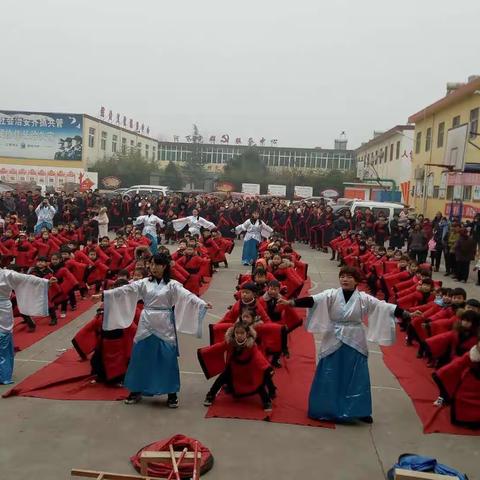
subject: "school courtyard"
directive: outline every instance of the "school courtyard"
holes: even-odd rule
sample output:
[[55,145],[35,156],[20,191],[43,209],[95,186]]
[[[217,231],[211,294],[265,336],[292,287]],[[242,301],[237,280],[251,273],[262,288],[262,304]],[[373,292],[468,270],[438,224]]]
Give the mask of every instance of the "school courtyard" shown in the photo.
[[[146,444],[180,433],[197,438],[212,450],[215,460],[214,468],[204,477],[210,480],[317,479],[343,480],[350,479],[381,480],[400,454],[407,452],[431,456],[468,474],[471,479],[479,479],[480,447],[479,437],[441,434],[425,434],[409,398],[384,364],[378,345],[371,345],[369,358],[372,386],[374,424],[338,425],[335,429],[311,427],[256,421],[224,419],[205,419],[206,408],[201,404],[209,386],[198,364],[196,350],[209,342],[206,325],[203,339],[181,336],[180,341],[182,384],[179,410],[166,409],[164,399],[146,400],[137,405],[126,405],[122,402],[92,401],[61,401],[22,397],[0,399],[0,445],[1,480],[53,480],[70,478],[70,468],[79,468],[124,473],[135,473],[128,459]],[[18,382],[57,358],[65,349],[71,347],[71,339],[79,328],[94,316],[97,305],[92,304],[91,309],[69,324],[16,355],[14,378]],[[241,244],[238,240],[227,269],[219,268],[204,298],[215,307],[208,314],[208,322],[216,322],[233,302],[232,294],[239,274],[247,270],[240,265]],[[296,244],[297,249],[308,264],[314,293],[337,286],[338,267],[327,255]],[[471,278],[466,287],[469,296],[479,296]],[[446,286],[459,286],[448,279]],[[6,392],[9,387],[1,386],[0,393]]]

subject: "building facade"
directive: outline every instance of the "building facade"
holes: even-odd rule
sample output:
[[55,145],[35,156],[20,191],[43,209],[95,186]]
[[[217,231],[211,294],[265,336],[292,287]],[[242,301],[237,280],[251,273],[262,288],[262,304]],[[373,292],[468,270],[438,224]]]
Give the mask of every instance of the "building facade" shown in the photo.
[[[355,168],[355,151],[344,149],[342,143],[341,148],[333,149],[280,147],[274,146],[255,146],[261,159],[267,167],[278,170],[297,169],[311,171],[316,170],[323,171],[335,169],[335,170],[348,171]],[[212,172],[221,172],[226,164],[232,161],[234,157],[240,155],[250,147],[246,145],[208,144],[199,144],[176,142],[164,142],[160,141],[158,145],[158,159],[161,165],[165,166],[169,161],[182,163],[188,161],[194,150],[198,152],[206,169]]]
[[96,173],[88,170],[99,160],[113,156],[121,152],[126,153],[128,149],[136,149],[146,158],[155,161],[158,156],[158,144],[157,140],[142,134],[85,114],[14,111],[0,110],[0,180],[11,183],[26,182],[60,189],[66,183],[74,183],[83,184],[85,188],[96,188],[98,184]]
[[83,158],[85,167],[90,168],[94,165],[96,161],[114,156],[120,153],[126,153],[130,150],[137,149],[145,159],[154,161],[158,158],[158,141],[151,137],[145,135],[88,115],[83,115]]
[[480,129],[479,125],[480,99],[480,77],[470,77],[468,82],[463,84],[447,84],[448,90],[444,97],[409,117],[409,123],[415,123],[414,137],[415,138],[412,169],[412,187],[413,205],[417,211],[431,218],[438,212],[448,216],[461,214],[464,218],[471,218],[480,212],[480,174],[475,173],[449,172],[447,167],[443,167],[445,159],[445,154],[450,131],[464,125],[468,125],[466,146],[464,153],[465,163],[480,164]]
[[376,180],[380,179],[380,183],[386,188],[395,190],[400,188],[402,202],[408,204],[410,200],[409,196],[410,190],[410,184],[412,173],[413,137],[414,125],[397,125],[385,132],[375,132],[372,139],[364,143],[355,151],[357,164],[357,177],[362,181]]

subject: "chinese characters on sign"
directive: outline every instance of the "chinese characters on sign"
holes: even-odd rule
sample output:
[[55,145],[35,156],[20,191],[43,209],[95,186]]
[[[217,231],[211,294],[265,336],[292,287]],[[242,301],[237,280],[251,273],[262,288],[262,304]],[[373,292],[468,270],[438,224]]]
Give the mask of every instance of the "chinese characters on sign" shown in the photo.
[[15,158],[50,160],[69,161],[82,161],[83,125],[83,115],[36,112],[0,111],[0,156]]
[[[186,135],[184,138],[187,143],[203,143],[203,137],[200,135]],[[220,136],[220,144],[230,144],[230,137],[227,133]],[[249,146],[255,146],[258,144],[253,137],[249,137],[246,143]],[[213,144],[217,143],[217,135],[210,135],[208,138],[209,143]],[[234,144],[237,145],[243,145],[244,143],[241,137],[235,137]],[[258,141],[259,146],[265,146],[267,141],[263,136]],[[173,135],[173,142],[177,144],[180,140],[180,135]],[[270,139],[270,146],[276,146],[278,143],[278,139]]]
[[150,134],[150,130],[149,126],[145,126],[145,124],[138,121],[134,121],[131,117],[127,122],[127,118],[124,114],[123,117],[120,113],[116,113],[115,118],[115,123],[113,120],[113,114],[112,110],[109,110],[107,115],[105,107],[102,106],[100,109],[100,116],[102,119],[123,127],[133,130],[138,133],[149,135]]

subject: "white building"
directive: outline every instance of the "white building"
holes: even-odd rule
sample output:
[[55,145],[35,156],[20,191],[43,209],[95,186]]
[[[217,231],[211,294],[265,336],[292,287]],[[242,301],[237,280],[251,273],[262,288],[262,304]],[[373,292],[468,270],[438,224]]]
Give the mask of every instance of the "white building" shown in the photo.
[[157,140],[148,136],[85,114],[83,116],[83,158],[86,168],[91,168],[97,160],[111,157],[118,153],[125,153],[130,149],[138,149],[142,155],[149,160],[157,160],[158,144]]
[[414,125],[398,125],[383,133],[374,132],[374,137],[367,142],[362,144],[356,151],[357,169],[357,177],[361,180],[381,180],[382,185],[389,186],[393,185],[392,180],[402,193],[402,201],[408,204],[410,192],[410,181],[412,177],[412,161],[414,140],[413,136],[414,130]]

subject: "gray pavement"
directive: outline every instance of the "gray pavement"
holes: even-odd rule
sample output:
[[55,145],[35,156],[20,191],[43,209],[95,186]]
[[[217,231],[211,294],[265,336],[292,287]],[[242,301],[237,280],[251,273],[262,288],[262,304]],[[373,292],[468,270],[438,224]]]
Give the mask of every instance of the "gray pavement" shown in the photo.
[[[337,426],[336,430],[252,421],[213,419],[205,419],[202,402],[208,386],[196,359],[196,349],[207,342],[206,329],[203,341],[183,335],[180,340],[182,382],[179,410],[168,410],[163,399],[145,401],[129,407],[121,402],[98,402],[58,401],[17,397],[0,400],[0,480],[39,480],[68,479],[71,467],[127,473],[133,473],[128,458],[144,445],[179,432],[197,438],[210,447],[215,457],[215,467],[205,478],[212,480],[275,479],[359,479],[380,480],[402,452],[413,452],[437,457],[442,461],[468,473],[471,479],[479,479],[480,439],[474,436],[458,436],[438,434],[423,435],[421,424],[408,397],[383,363],[378,347],[371,344],[370,364],[375,421],[373,425]],[[14,380],[19,381],[54,359],[62,349],[70,347],[70,340],[77,330],[94,315],[95,306],[91,310],[68,325],[17,355]],[[227,269],[220,268],[204,298],[215,306],[209,315],[209,322],[215,322],[232,302],[232,294],[237,275],[245,270],[240,264],[241,243],[237,244]],[[315,252],[303,246],[296,246],[309,266],[314,293],[337,285],[338,268],[328,255]],[[478,296],[479,289],[470,281],[466,288],[471,296]],[[0,387],[0,394],[6,391],[8,387]],[[447,285],[457,285],[448,279]]]

